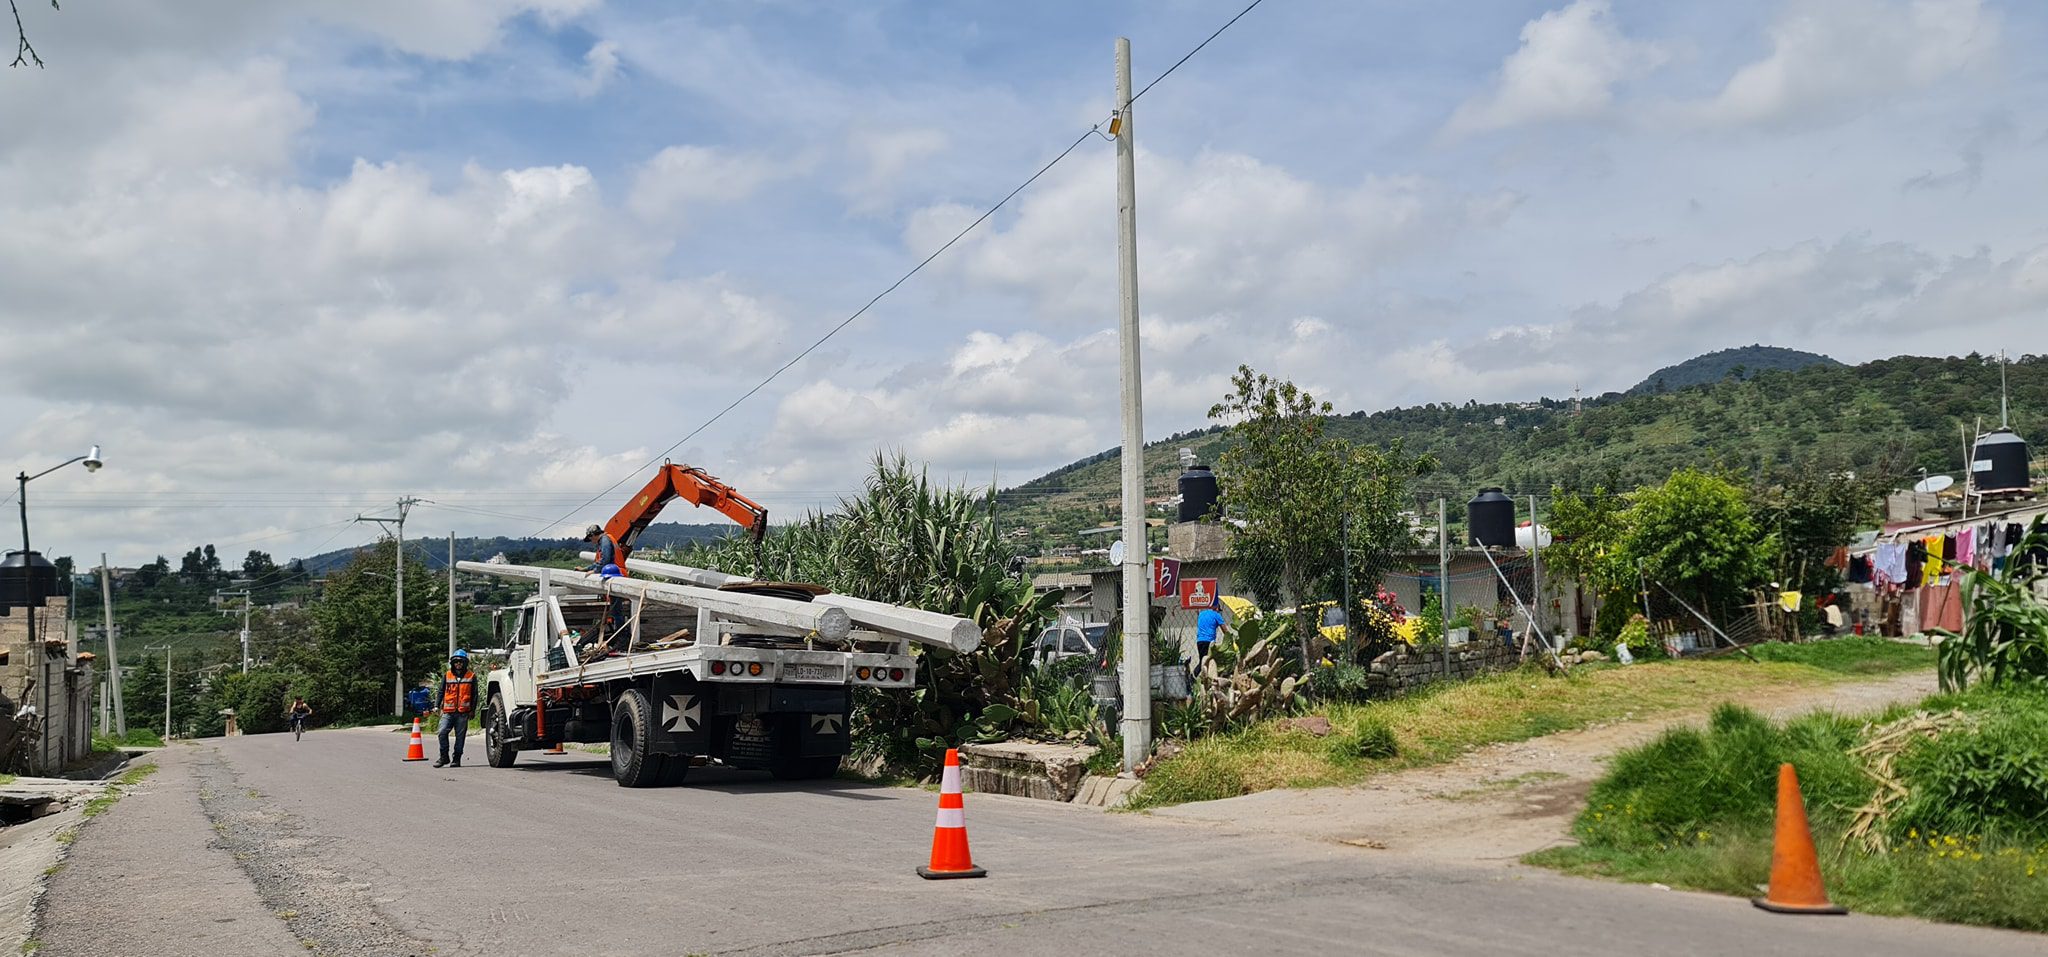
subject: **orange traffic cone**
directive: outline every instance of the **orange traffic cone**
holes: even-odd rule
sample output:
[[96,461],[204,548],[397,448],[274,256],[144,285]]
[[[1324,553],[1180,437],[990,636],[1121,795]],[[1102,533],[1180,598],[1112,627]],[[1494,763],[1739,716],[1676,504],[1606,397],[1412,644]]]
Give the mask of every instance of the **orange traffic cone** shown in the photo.
[[413,720],[408,749],[404,761],[426,761],[419,719],[417,715]]
[[1791,763],[1784,763],[1779,771],[1772,871],[1765,897],[1752,899],[1755,906],[1773,912],[1807,914],[1847,914],[1846,909],[1832,904],[1826,895],[1795,769]]
[[977,878],[986,876],[986,871],[972,864],[965,823],[958,750],[948,748],[945,758],[934,836],[929,865],[916,868],[918,875],[927,879]]

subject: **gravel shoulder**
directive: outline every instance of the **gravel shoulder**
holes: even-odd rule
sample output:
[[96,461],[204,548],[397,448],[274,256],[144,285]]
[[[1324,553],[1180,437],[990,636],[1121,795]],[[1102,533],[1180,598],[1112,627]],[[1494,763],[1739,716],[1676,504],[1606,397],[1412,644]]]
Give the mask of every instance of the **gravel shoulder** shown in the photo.
[[162,957],[227,957],[303,953],[307,950],[263,902],[230,852],[223,847],[200,802],[201,787],[194,770],[202,752],[199,747],[173,747],[157,753],[158,773],[133,787],[106,813],[82,824],[61,868],[50,877],[37,937],[47,957],[150,954]]
[[1572,842],[1568,827],[1611,756],[1678,724],[1702,724],[1713,706],[1729,699],[1780,719],[1820,708],[1850,714],[1918,700],[1937,689],[1932,670],[1814,688],[1717,698],[1696,709],[1646,720],[1618,722],[1475,750],[1450,764],[1385,774],[1351,787],[1267,791],[1239,797],[1145,811],[1156,818],[1239,833],[1281,834],[1446,862],[1511,864],[1527,853]]

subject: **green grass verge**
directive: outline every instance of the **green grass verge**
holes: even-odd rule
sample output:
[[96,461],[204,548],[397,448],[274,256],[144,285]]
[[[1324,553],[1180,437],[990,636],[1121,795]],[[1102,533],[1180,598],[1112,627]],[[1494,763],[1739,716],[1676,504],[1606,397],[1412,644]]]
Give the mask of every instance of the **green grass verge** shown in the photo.
[[110,809],[120,799],[126,788],[135,785],[158,771],[156,764],[150,763],[132,768],[115,780],[105,793],[88,801],[82,809],[83,816],[88,819],[97,817]]
[[1619,754],[1573,826],[1582,845],[1548,850],[1526,857],[1528,863],[1578,874],[1751,897],[1769,879],[1777,765],[1787,761],[1797,768],[1829,890],[1835,902],[1858,911],[2048,932],[2048,692],[1976,692],[1931,697],[1918,706],[1932,712],[1964,711],[1972,722],[1910,745],[1896,760],[1895,771],[1910,793],[1892,809],[1881,832],[1889,844],[1873,852],[1844,835],[1875,787],[1850,751],[1866,738],[1868,728],[1915,710],[1900,706],[1859,720],[1818,712],[1778,725],[1739,707],[1718,709],[1706,729],[1673,729],[1647,745]]
[[[1439,764],[1478,746],[1521,740],[1604,722],[1701,707],[1732,695],[1820,687],[1862,675],[1932,666],[1931,652],[1898,644],[1911,655],[1896,654],[1888,648],[1870,649],[1884,665],[1875,671],[1856,671],[1844,664],[1849,655],[1811,643],[1778,653],[1828,660],[1833,668],[1800,660],[1752,662],[1742,659],[1668,661],[1586,667],[1558,679],[1533,670],[1498,673],[1451,686],[1434,686],[1388,701],[1320,706],[1310,712],[1330,718],[1336,732],[1322,739],[1300,731],[1278,731],[1272,722],[1192,742],[1184,753],[1152,770],[1129,806],[1138,809],[1232,797],[1271,789],[1351,784],[1390,770]],[[1392,755],[1386,754],[1380,727],[1392,732]]]
[[[1760,661],[1804,664],[1827,671],[1852,676],[1877,675],[1934,666],[1935,657],[1931,647],[1866,636],[1851,636],[1798,643],[1768,643],[1751,646],[1749,652]],[[1724,662],[1746,661],[1740,654],[1731,654],[1713,660]]]

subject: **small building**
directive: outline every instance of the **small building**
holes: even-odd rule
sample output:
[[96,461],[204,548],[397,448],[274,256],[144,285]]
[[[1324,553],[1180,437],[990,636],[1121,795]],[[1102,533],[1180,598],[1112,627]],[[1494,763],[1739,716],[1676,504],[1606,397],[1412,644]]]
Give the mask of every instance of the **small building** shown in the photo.
[[[50,597],[43,608],[15,609],[0,619],[0,688],[17,711],[31,709],[41,719],[42,735],[20,760],[35,774],[54,774],[91,753],[91,692],[96,680],[93,656],[78,656],[76,638],[68,617],[69,598]],[[28,615],[36,615],[36,648],[28,646]],[[8,748],[8,742],[0,742],[0,751]]]

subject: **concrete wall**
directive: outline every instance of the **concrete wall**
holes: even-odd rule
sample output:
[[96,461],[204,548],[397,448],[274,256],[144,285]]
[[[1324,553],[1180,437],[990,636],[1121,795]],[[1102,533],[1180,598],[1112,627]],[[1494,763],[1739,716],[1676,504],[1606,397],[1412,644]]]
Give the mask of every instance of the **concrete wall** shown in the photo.
[[[7,663],[0,667],[0,688],[18,708],[31,705],[44,719],[44,736],[32,753],[32,766],[37,773],[53,773],[90,752],[91,687],[95,678],[89,665],[73,658],[76,644],[67,620],[68,598],[51,598],[43,609],[16,609],[0,620],[0,647],[7,651]],[[27,646],[27,614],[36,614],[38,649]]]

